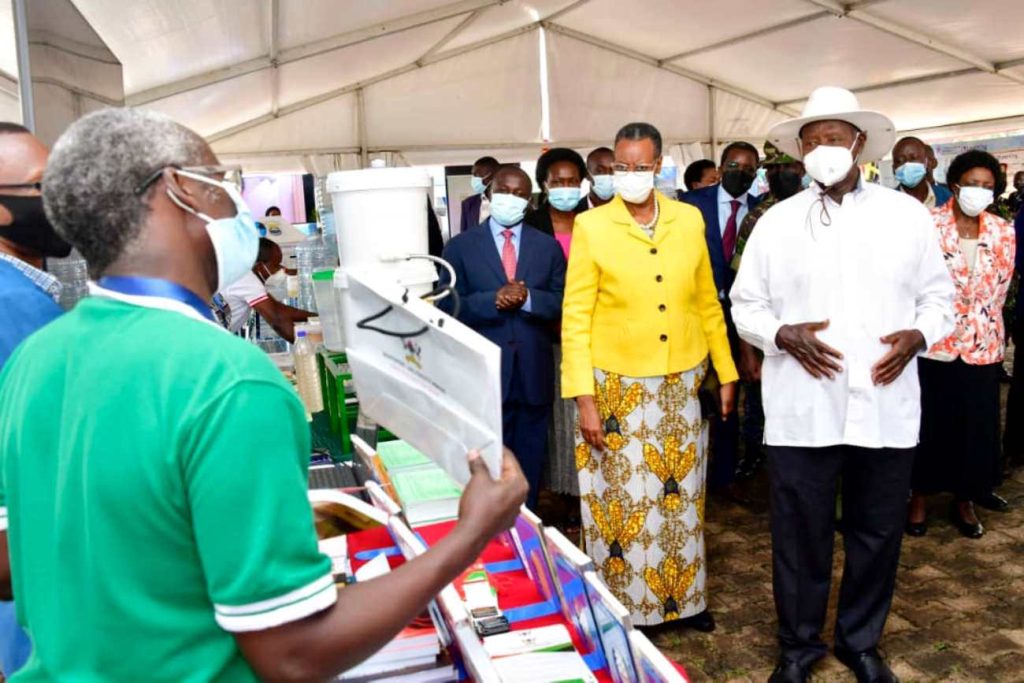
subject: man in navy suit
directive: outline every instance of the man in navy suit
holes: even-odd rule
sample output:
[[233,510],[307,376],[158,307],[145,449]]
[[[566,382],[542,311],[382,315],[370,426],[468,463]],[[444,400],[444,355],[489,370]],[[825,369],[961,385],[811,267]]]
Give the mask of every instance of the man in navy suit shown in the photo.
[[[704,218],[706,238],[715,282],[724,311],[733,352],[742,376],[745,358],[739,357],[738,337],[731,315],[731,307],[728,296],[734,277],[734,272],[730,267],[735,251],[739,228],[748,211],[758,204],[759,198],[752,197],[747,193],[753,183],[760,161],[758,150],[748,142],[733,142],[723,150],[719,171],[720,183],[685,193],[679,199],[700,209]],[[748,502],[735,480],[739,446],[739,418],[734,412],[727,421],[713,420],[711,424],[712,454],[709,465],[708,482],[710,490],[720,493],[738,503]]]
[[494,157],[486,156],[475,161],[472,168],[471,185],[474,194],[463,200],[461,207],[460,227],[459,234],[464,233],[488,219],[489,215],[489,199],[486,193],[496,171],[499,167],[499,163]]
[[[505,445],[516,455],[530,485],[527,505],[535,508],[547,450],[547,432],[554,396],[553,324],[560,320],[566,268],[565,259],[556,239],[522,222],[533,189],[529,176],[517,166],[501,166],[495,173],[489,190],[491,214],[488,220],[449,240],[442,257],[450,263],[456,274],[456,289],[461,303],[458,316],[460,320],[499,346],[502,351],[501,375],[503,404],[503,437]],[[450,312],[453,304],[449,297],[441,303]]]

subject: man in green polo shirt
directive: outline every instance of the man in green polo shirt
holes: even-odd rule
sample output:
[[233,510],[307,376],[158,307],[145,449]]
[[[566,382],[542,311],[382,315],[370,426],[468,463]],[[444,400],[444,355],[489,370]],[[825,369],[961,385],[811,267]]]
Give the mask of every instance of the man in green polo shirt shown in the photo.
[[470,456],[474,474],[462,497],[459,522],[451,534],[424,555],[384,577],[336,591],[328,559],[319,554],[306,492],[309,434],[299,398],[263,353],[213,323],[207,303],[219,284],[249,269],[255,256],[256,232],[247,208],[207,144],[193,132],[159,115],[128,109],[110,109],[81,118],[55,144],[44,180],[44,203],[54,227],[85,256],[98,283],[93,296],[19,346],[0,376],[0,489],[8,518],[9,559],[0,551],[0,595],[13,583],[19,620],[34,641],[31,659],[12,680],[223,681],[324,679],[354,665],[381,647],[472,561],[491,537],[510,526],[527,491],[521,471],[508,455],[501,480],[493,481],[478,458]]

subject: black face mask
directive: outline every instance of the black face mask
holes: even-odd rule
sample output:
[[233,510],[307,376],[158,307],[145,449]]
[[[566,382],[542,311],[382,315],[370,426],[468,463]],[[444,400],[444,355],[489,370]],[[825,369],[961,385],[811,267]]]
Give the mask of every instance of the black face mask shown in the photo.
[[721,183],[725,190],[734,198],[739,198],[749,190],[752,185],[755,178],[755,174],[747,171],[737,170],[731,170],[725,172],[722,176]]
[[769,173],[767,178],[771,194],[776,200],[781,201],[794,195],[803,189],[803,177],[794,171],[788,170],[784,170],[777,173]]
[[41,196],[0,195],[0,203],[12,216],[12,223],[8,225],[0,225],[0,236],[20,246],[46,257],[67,257],[73,248],[57,234],[45,214]]

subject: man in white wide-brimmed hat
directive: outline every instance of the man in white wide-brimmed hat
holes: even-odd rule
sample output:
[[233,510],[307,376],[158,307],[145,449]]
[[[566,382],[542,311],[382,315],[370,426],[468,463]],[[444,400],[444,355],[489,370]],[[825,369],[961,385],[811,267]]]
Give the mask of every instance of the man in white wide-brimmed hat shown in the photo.
[[800,117],[775,126],[767,137],[781,151],[801,159],[814,181],[809,188],[767,210],[747,245],[731,295],[739,336],[765,351],[762,375],[771,489],[774,593],[779,623],[780,661],[770,681],[806,681],[812,664],[828,652],[821,636],[827,608],[832,566],[835,498],[841,481],[845,560],[835,632],[835,653],[862,681],[885,682],[897,680],[876,651],[892,599],[904,522],[909,484],[920,419],[919,382],[912,360],[953,329],[952,304],[954,288],[943,260],[928,211],[913,197],[864,181],[858,165],[882,158],[895,138],[893,122],[880,113],[863,110],[851,91],[825,86],[812,93]]

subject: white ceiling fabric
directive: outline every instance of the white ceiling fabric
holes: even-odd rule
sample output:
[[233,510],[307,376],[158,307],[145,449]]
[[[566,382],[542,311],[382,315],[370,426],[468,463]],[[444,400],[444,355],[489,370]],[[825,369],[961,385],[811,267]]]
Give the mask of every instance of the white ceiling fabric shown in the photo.
[[[557,143],[582,148],[608,143],[621,123],[647,119],[660,128],[670,146],[744,139],[760,142],[772,124],[794,112],[815,87],[828,84],[855,89],[864,105],[891,115],[900,131],[915,130],[932,139],[1021,128],[1024,111],[1024,1],[987,0],[983,10],[961,0],[803,0],[684,2],[674,0],[239,0],[73,0],[78,9],[123,64],[127,103],[163,111],[207,136],[222,156],[241,160],[253,170],[320,169],[356,165],[373,154],[393,151],[410,163],[463,163],[488,150],[505,159]],[[12,45],[0,46],[0,116],[10,109],[11,76],[17,77]],[[545,29],[550,132],[544,139],[539,29]],[[0,33],[11,20],[9,3],[0,2]]]

